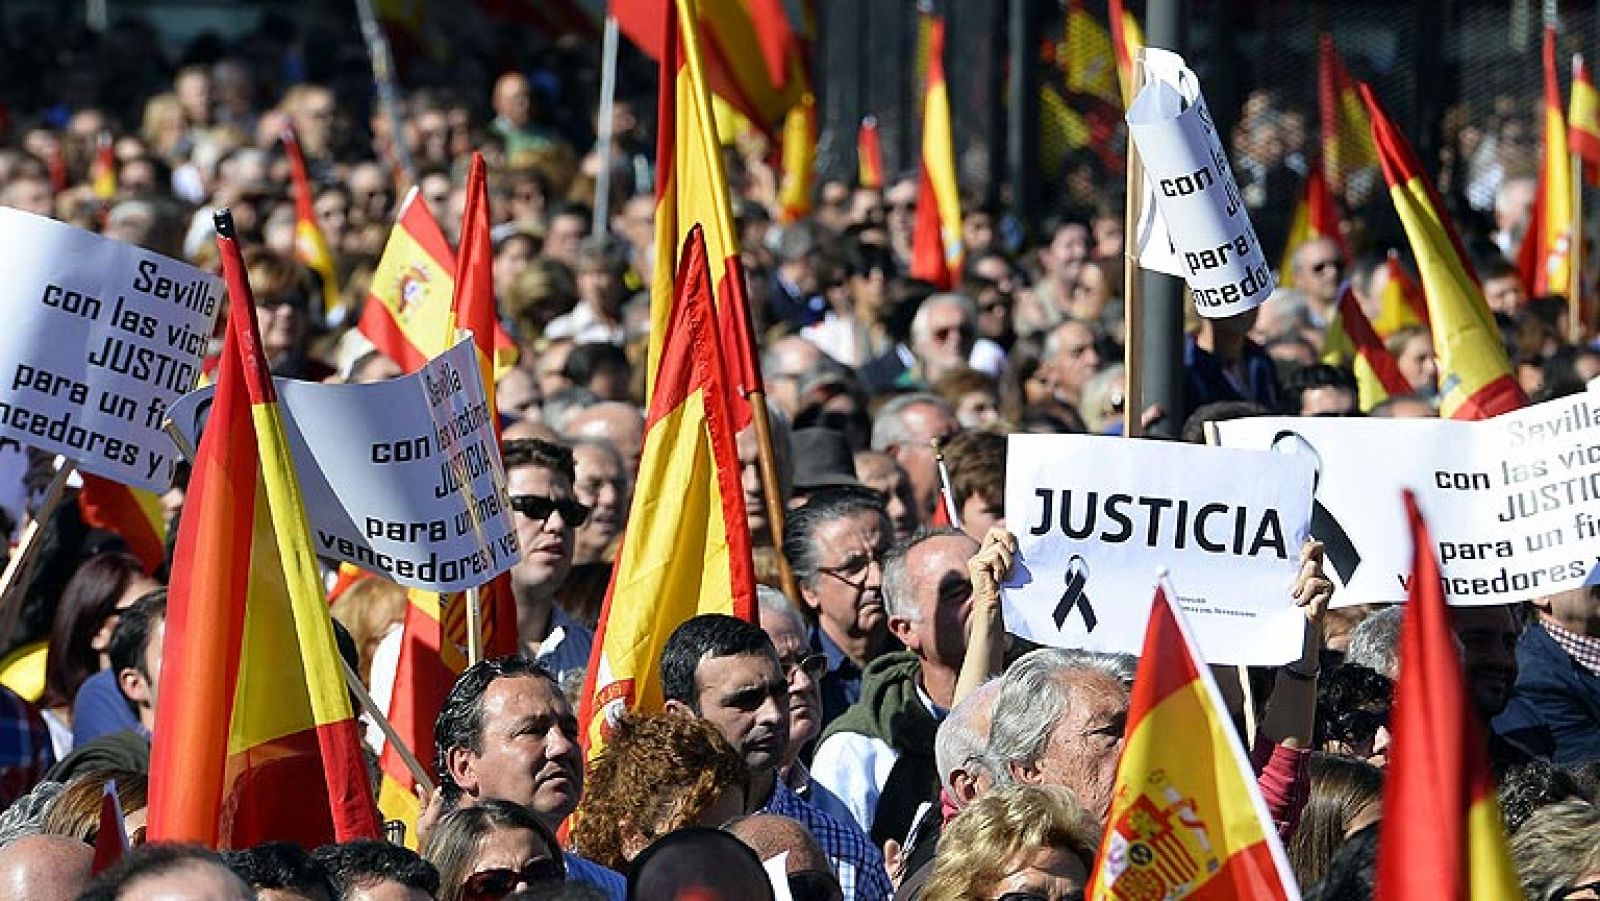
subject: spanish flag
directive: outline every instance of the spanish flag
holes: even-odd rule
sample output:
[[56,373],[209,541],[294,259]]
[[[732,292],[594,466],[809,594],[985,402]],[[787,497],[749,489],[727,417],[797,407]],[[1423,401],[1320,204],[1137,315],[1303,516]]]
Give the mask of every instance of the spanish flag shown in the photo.
[[83,482],[77,498],[81,518],[86,525],[111,532],[123,538],[132,554],[140,560],[146,574],[154,574],[166,560],[167,522],[160,498],[151,492],[88,473],[79,471]]
[[599,622],[579,710],[583,738],[590,758],[605,744],[605,723],[628,710],[660,711],[664,701],[659,676],[660,653],[668,637],[678,625],[697,614],[717,612],[754,620],[755,580],[731,412],[728,405],[721,348],[716,336],[709,260],[701,227],[692,227],[684,248],[659,369],[649,407],[643,453],[629,518]]
[[409,373],[425,364],[443,335],[450,334],[455,275],[455,257],[444,234],[415,186],[403,197],[397,218],[371,282],[370,290],[357,327],[375,346]]
[[711,104],[711,93],[701,58],[699,32],[692,24],[701,19],[696,0],[666,0],[656,11],[664,16],[665,52],[661,57],[658,110],[655,259],[651,291],[651,326],[647,375],[652,395],[673,300],[679,250],[692,226],[702,226],[718,316],[717,330],[729,369],[723,385],[740,389],[732,399],[735,422],[741,428],[752,415],[744,396],[763,389],[753,336],[746,285]]
[[810,214],[812,207],[812,190],[817,138],[817,127],[815,97],[808,91],[799,103],[792,107],[785,116],[780,149],[782,174],[779,194],[780,220],[785,223],[794,222]]
[[1402,328],[1417,325],[1429,325],[1429,317],[1426,298],[1421,288],[1400,262],[1396,253],[1391,249],[1385,263],[1387,277],[1381,291],[1379,316],[1371,325],[1381,339],[1385,339]]
[[1510,858],[1487,756],[1486,737],[1471,705],[1430,534],[1412,493],[1407,491],[1404,498],[1414,543],[1413,566],[1402,623],[1399,648],[1400,674],[1395,686],[1390,727],[1392,736],[1379,837],[1375,901],[1407,901],[1418,898],[1467,899],[1474,901],[1521,898],[1520,886]]
[[212,414],[200,442],[175,555],[150,776],[150,840],[191,843],[241,849],[276,839],[309,846],[378,836],[378,822],[304,510],[272,382],[260,344],[254,307],[229,213],[218,213],[218,240],[231,301]]
[[943,19],[924,14],[930,28],[927,69],[924,95],[920,177],[913,230],[910,275],[944,290],[950,289],[959,278],[963,254],[961,239],[961,214],[954,157],[952,123],[944,67],[945,25]]
[[1065,75],[1065,85],[1068,92],[1095,97],[1119,105],[1123,98],[1119,82],[1119,68],[1112,38],[1096,19],[1085,8],[1082,0],[1068,0],[1064,25],[1064,39],[1057,49],[1058,61]]
[[875,116],[865,116],[858,127],[857,144],[858,166],[858,183],[861,188],[880,189],[885,187],[884,164],[877,120]]
[[[806,86],[793,76],[785,56],[796,52],[797,45],[781,8],[775,16],[761,6],[771,6],[759,0],[748,5],[740,0],[699,0],[689,22],[698,22],[698,27],[683,26],[685,31],[694,31],[704,71],[711,90],[765,132],[774,128],[790,108],[799,103]],[[649,57],[662,63],[676,55],[660,14],[663,1],[670,5],[675,0],[610,0],[610,14],[617,20],[620,30]]]
[[1600,185],[1600,96],[1588,72],[1581,54],[1575,54],[1573,64],[1573,79],[1569,110],[1569,123],[1568,141],[1573,153],[1583,160],[1583,180],[1591,186]]
[[[434,748],[433,722],[457,676],[467,666],[467,602],[465,594],[446,595],[411,589],[403,622],[400,648],[388,713],[392,725],[411,750]],[[494,378],[514,362],[515,347],[499,328],[494,305],[489,206],[485,163],[481,154],[474,153],[469,167],[466,206],[463,212],[459,266],[446,329],[428,349],[435,355],[452,343],[457,327],[472,331],[489,410],[495,409]],[[483,645],[489,658],[518,653],[517,609],[507,574],[488,583],[481,591]],[[407,842],[414,846],[419,805],[414,791],[415,779],[397,749],[386,742],[379,759],[383,777],[378,799],[385,818],[407,823]]]
[[1130,106],[1136,91],[1134,83],[1134,69],[1138,54],[1144,45],[1142,30],[1133,14],[1125,10],[1122,0],[1108,0],[1108,17],[1124,108]]
[[1339,231],[1339,212],[1320,167],[1313,166],[1310,170],[1304,183],[1301,196],[1292,215],[1289,232],[1279,267],[1280,275],[1278,281],[1280,287],[1293,287],[1293,254],[1300,245],[1317,238],[1328,238],[1345,247]]
[[1180,897],[1261,901],[1298,898],[1287,860],[1235,731],[1208,669],[1198,657],[1181,611],[1164,585],[1157,589],[1133,687],[1122,755],[1118,767],[1106,829],[1087,894],[1092,899],[1155,899]]
[[1379,163],[1370,128],[1356,85],[1334,47],[1332,36],[1325,33],[1319,37],[1318,90],[1323,169],[1331,190],[1337,194],[1342,194],[1349,176],[1362,168],[1376,167]]
[[1534,206],[1517,258],[1517,267],[1531,295],[1567,294],[1570,290],[1570,267],[1573,235],[1572,174],[1556,64],[1556,36],[1554,28],[1546,25],[1543,38],[1544,102],[1543,154]]
[[90,179],[92,194],[101,201],[110,200],[116,193],[118,187],[117,176],[117,166],[112,137],[109,131],[102,130],[97,137],[95,155],[91,164]]
[[294,257],[317,274],[321,285],[323,298],[322,321],[335,325],[343,318],[342,303],[334,257],[318,222],[314,208],[314,197],[305,160],[292,127],[285,127],[282,139],[290,165],[296,217],[294,241]]
[[1323,355],[1324,362],[1336,365],[1350,365],[1355,375],[1358,388],[1358,403],[1361,410],[1367,412],[1390,397],[1412,394],[1412,388],[1400,371],[1397,362],[1361,308],[1350,286],[1347,282],[1341,291],[1334,319],[1329,325]]
[[1527,401],[1514,378],[1496,325],[1454,229],[1443,211],[1443,205],[1402,134],[1386,114],[1368,85],[1362,84],[1359,89],[1371,116],[1373,138],[1391,196],[1418,265],[1438,359],[1441,417],[1461,419],[1483,419],[1523,406]]

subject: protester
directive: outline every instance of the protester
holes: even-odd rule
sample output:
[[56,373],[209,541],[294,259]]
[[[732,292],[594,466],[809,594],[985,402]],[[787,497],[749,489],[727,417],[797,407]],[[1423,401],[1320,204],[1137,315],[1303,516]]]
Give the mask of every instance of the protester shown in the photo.
[[932,876],[920,897],[926,901],[951,901],[1008,896],[1062,898],[1087,890],[1100,833],[1093,819],[1080,808],[1070,793],[1060,788],[1019,786],[993,791],[972,804],[953,820],[940,839],[939,857]]
[[282,901],[334,901],[337,893],[324,866],[299,846],[286,842],[268,842],[249,849],[224,852],[223,859],[229,868],[261,897]]
[[[231,870],[217,853],[192,845],[170,844],[149,844],[135,850],[97,878],[77,897],[82,901],[132,901],[143,898],[166,898],[179,897],[193,901],[254,901],[255,893],[250,886]],[[83,857],[85,872],[92,855]]]
[[1309,762],[1310,792],[1298,825],[1286,849],[1296,877],[1303,886],[1315,885],[1326,875],[1331,857],[1350,835],[1376,821],[1381,814],[1383,778],[1381,771],[1370,765],[1335,755],[1313,754]]
[[1566,801],[1535,811],[1513,839],[1512,852],[1524,896],[1531,900],[1577,899],[1589,895],[1600,895],[1600,810],[1587,803]]
[[36,901],[71,901],[79,896],[89,884],[93,849],[79,838],[56,835],[32,835],[21,837],[0,848],[0,890],[6,897]]
[[429,834],[421,855],[439,871],[438,901],[472,901],[504,898],[520,888],[545,887],[567,878],[559,843],[551,831],[523,805],[489,798],[473,806],[460,808],[444,816]]
[[645,901],[649,899],[738,898],[753,901],[770,901],[775,896],[768,876],[752,849],[728,833],[698,827],[679,830],[662,837],[639,855],[629,873],[627,898],[631,901]]
[[379,840],[363,839],[319,848],[312,855],[326,870],[340,898],[344,901],[423,901],[434,898],[440,886],[439,874],[435,868],[416,853],[402,846]]

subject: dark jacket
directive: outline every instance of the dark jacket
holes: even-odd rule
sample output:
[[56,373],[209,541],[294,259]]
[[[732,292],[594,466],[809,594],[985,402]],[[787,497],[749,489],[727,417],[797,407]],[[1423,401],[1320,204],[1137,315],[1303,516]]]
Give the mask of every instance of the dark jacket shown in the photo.
[[1600,677],[1589,671],[1563,650],[1542,626],[1536,623],[1528,627],[1519,641],[1517,655],[1519,671],[1513,698],[1494,724],[1496,733],[1512,736],[1547,731],[1553,745],[1553,762],[1565,765],[1600,759]]
[[904,840],[919,805],[925,802],[937,804],[940,783],[934,756],[934,743],[938,722],[919,696],[916,679],[921,665],[912,653],[904,651],[883,655],[870,663],[863,674],[861,698],[827,728],[822,740],[844,731],[881,739],[899,754],[880,795],[869,833],[874,843],[880,846],[888,839]]

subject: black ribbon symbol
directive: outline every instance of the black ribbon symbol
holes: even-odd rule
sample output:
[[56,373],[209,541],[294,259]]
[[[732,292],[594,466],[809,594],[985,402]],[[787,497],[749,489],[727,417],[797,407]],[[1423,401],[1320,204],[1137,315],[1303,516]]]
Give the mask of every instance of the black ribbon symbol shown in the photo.
[[1313,536],[1323,543],[1327,564],[1338,576],[1341,584],[1348,585],[1361,562],[1361,557],[1348,534],[1334,516],[1316,497],[1315,493],[1320,485],[1321,465],[1320,456],[1307,439],[1293,431],[1285,430],[1274,436],[1271,449],[1280,453],[1309,455],[1314,464],[1313,501],[1310,529]]
[[1060,630],[1075,606],[1082,614],[1087,631],[1092,632],[1098,621],[1086,592],[1086,586],[1088,575],[1088,566],[1081,556],[1075,554],[1068,562],[1065,577],[1066,589],[1054,611],[1053,619]]

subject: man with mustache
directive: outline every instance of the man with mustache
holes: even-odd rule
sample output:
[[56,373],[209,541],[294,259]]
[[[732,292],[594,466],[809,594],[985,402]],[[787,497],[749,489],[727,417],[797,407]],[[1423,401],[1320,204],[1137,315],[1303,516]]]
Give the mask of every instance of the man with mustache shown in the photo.
[[660,667],[666,712],[703,719],[713,725],[741,755],[751,771],[749,806],[753,811],[791,817],[809,828],[836,869],[846,899],[887,899],[893,892],[880,853],[854,823],[834,818],[796,795],[777,775],[790,747],[790,684],[773,643],[764,631],[747,621],[721,614],[703,614],[687,620],[674,631],[663,648]]
[[517,608],[517,626],[523,654],[545,666],[563,689],[581,684],[593,642],[593,633],[568,615],[555,601],[556,593],[572,568],[576,530],[586,522],[590,509],[577,500],[574,492],[575,470],[573,452],[564,446],[538,439],[505,439],[502,450],[508,489],[522,556],[509,574]]

